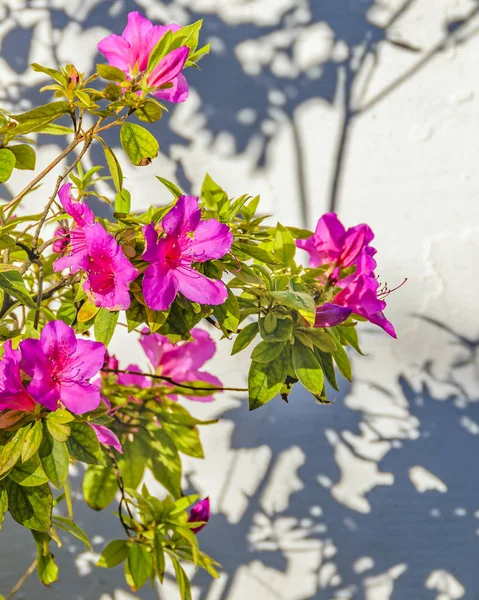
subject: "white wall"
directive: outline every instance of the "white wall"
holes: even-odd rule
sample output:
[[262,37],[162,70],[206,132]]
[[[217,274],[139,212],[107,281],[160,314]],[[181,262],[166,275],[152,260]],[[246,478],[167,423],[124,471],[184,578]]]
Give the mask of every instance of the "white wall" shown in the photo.
[[[48,0],[0,2],[0,96],[17,111],[40,99],[34,90],[40,78],[27,69],[28,62],[72,62],[86,71],[95,63],[95,43],[111,29],[120,32],[129,10],[139,9],[155,20],[187,22],[205,15],[205,35],[212,41],[213,53],[191,77],[192,98],[158,126],[162,153],[147,169],[127,170],[131,190],[143,186],[133,201],[138,208],[168,199],[152,177],[159,173],[197,191],[206,170],[232,194],[262,193],[263,207],[285,223],[297,225],[307,212],[310,225],[333,204],[347,226],[366,221],[375,229],[381,280],[394,287],[408,277],[408,283],[389,297],[387,314],[399,333],[397,342],[371,326],[363,326],[363,348],[369,356],[354,358],[355,382],[352,390],[345,386],[333,407],[318,407],[307,394],[297,393],[288,407],[279,401],[248,415],[244,399],[220,398],[213,407],[197,407],[197,414],[223,416],[219,424],[204,434],[207,460],[186,462],[187,481],[212,500],[215,516],[201,535],[205,549],[225,565],[219,584],[199,575],[194,579],[194,598],[200,600],[290,600],[321,599],[410,600],[473,598],[479,593],[475,562],[479,547],[479,500],[476,481],[479,422],[476,348],[479,330],[476,317],[478,238],[479,81],[476,76],[479,45],[477,16],[457,27],[477,4],[471,0],[183,0],[161,1]],[[90,572],[88,554],[75,566],[67,553],[70,542],[57,553],[65,573],[57,587],[36,598],[128,599],[121,572]],[[9,590],[27,563],[27,536],[17,540],[7,524],[0,548],[0,593]],[[227,384],[244,382],[244,368],[222,354],[213,366]],[[80,509],[79,520],[95,535],[112,536],[108,517]],[[337,195],[331,193],[342,128],[346,120],[346,140]],[[113,343],[124,361],[139,356],[120,334]],[[51,161],[55,147],[41,147],[41,162]],[[162,599],[178,597],[168,584],[159,594]],[[15,176],[8,190],[17,190],[23,178]],[[45,201],[42,188],[30,203]],[[137,597],[156,598],[148,589]]]

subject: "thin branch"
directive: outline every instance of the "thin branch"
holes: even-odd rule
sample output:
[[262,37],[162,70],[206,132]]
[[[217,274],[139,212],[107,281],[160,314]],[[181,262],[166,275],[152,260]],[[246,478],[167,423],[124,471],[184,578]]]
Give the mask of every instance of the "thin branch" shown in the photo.
[[24,584],[33,573],[37,566],[37,559],[35,559],[26,570],[17,583],[12,589],[8,596],[7,596],[6,600],[12,600]]
[[107,373],[111,373],[132,375],[143,376],[158,380],[164,381],[178,387],[196,391],[203,391],[218,392],[225,391],[244,392],[248,392],[248,389],[244,388],[221,387],[215,386],[211,386],[203,388],[188,385],[177,382],[170,377],[130,370],[102,368],[101,371]]

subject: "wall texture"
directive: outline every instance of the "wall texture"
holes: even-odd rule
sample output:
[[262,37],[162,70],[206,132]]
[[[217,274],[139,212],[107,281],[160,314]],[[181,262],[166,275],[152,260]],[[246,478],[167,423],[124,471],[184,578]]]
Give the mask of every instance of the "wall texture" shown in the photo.
[[[363,347],[368,357],[354,357],[356,384],[343,387],[333,407],[318,407],[308,395],[297,393],[289,405],[276,401],[250,416],[243,398],[222,396],[213,406],[198,406],[197,415],[221,417],[220,423],[204,435],[207,460],[186,462],[185,482],[211,498],[215,517],[201,535],[203,547],[223,563],[222,579],[214,583],[201,574],[194,577],[194,600],[413,600],[478,598],[479,506],[477,452],[479,445],[478,326],[475,315],[479,284],[475,279],[479,249],[479,154],[478,3],[469,0],[0,0],[0,101],[16,112],[41,99],[37,89],[43,78],[27,67],[34,60],[52,66],[70,61],[86,72],[99,60],[94,46],[109,30],[122,31],[128,11],[139,10],[155,21],[186,23],[205,16],[204,33],[213,50],[198,73],[190,73],[191,98],[158,125],[162,155],[145,169],[124,169],[139,190],[133,204],[139,208],[168,200],[153,175],[163,175],[195,193],[207,171],[232,194],[261,193],[264,207],[284,223],[313,225],[322,212],[335,209],[349,226],[366,220],[375,229],[381,279],[394,287],[408,277],[408,283],[389,297],[388,316],[398,328],[397,343],[373,327],[364,326]],[[75,544],[68,539],[57,557],[64,572],[56,588],[39,592],[33,579],[24,589],[23,598],[89,600],[132,600],[117,569],[109,572],[92,569],[95,553],[84,553],[74,561]],[[0,547],[0,592],[10,589],[29,562],[30,542],[27,534],[18,538],[7,522]],[[77,519],[92,535],[95,549],[113,532],[113,520],[78,506]],[[223,351],[214,366],[226,384],[242,383],[244,375],[238,360],[225,359]],[[158,591],[144,590],[137,598],[170,600],[179,597],[171,581]],[[140,360],[138,351],[119,334],[113,344],[121,358]],[[58,148],[42,141],[40,162],[51,160]],[[2,194],[5,199],[23,183],[16,174]],[[42,188],[29,198],[31,205],[44,201]]]

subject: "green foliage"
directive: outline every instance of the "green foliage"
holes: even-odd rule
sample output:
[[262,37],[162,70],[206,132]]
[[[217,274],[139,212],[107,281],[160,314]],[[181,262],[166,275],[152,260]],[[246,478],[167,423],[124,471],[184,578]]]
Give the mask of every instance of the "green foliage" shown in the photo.
[[[310,238],[312,232],[278,223],[273,226],[267,215],[259,214],[260,198],[245,194],[233,199],[210,175],[205,175],[200,194],[201,221],[214,219],[230,229],[233,242],[223,256],[191,265],[200,274],[227,285],[226,302],[213,306],[196,303],[179,292],[167,310],[151,310],[144,299],[143,282],[148,263],[145,259],[145,226],[153,223],[161,241],[165,235],[162,221],[183,193],[175,183],[155,174],[172,196],[168,206],[152,206],[141,215],[134,210],[145,202],[141,191],[124,189],[123,154],[116,155],[103,138],[105,130],[116,131],[123,150],[134,167],[147,166],[159,153],[159,142],[141,123],[155,123],[167,108],[152,96],[151,74],[169,53],[185,45],[190,50],[185,66],[193,68],[210,47],[198,45],[202,20],[162,36],[150,54],[146,71],[126,74],[117,67],[101,64],[92,76],[80,74],[72,64],[55,70],[35,63],[32,68],[50,79],[44,89],[57,100],[16,116],[0,110],[0,184],[9,180],[14,169],[35,170],[36,155],[30,134],[64,136],[66,150],[0,211],[0,352],[18,350],[24,340],[38,340],[47,322],[64,321],[76,334],[109,346],[117,329],[123,325],[128,331],[158,333],[174,345],[193,341],[192,329],[200,325],[231,341],[231,354],[248,361],[248,389],[239,389],[252,411],[280,396],[286,402],[296,385],[302,385],[319,404],[330,403],[326,395],[330,388],[338,391],[337,372],[350,381],[353,377],[347,348],[360,352],[356,314],[336,327],[315,328],[317,306],[333,301],[339,287],[327,280],[329,265],[308,269],[297,263],[296,240]],[[38,574],[41,582],[49,586],[58,579],[58,567],[50,547],[53,542],[61,546],[59,534],[65,532],[92,549],[87,536],[74,520],[74,498],[68,478],[70,464],[81,463],[86,469],[82,484],[83,499],[92,510],[116,510],[126,538],[108,542],[97,564],[104,569],[123,565],[126,581],[135,592],[156,578],[163,582],[166,567],[174,570],[182,600],[192,600],[190,583],[182,564],[188,562],[217,578],[217,563],[201,551],[195,525],[189,521],[189,510],[199,497],[185,496],[182,487],[183,457],[204,458],[200,430],[216,421],[202,421],[189,412],[182,398],[200,401],[223,389],[206,382],[197,358],[203,349],[193,342],[184,353],[185,377],[179,381],[162,365],[153,364],[151,372],[128,373],[121,379],[112,356],[87,384],[100,386],[97,408],[79,415],[69,411],[56,397],[33,401],[24,388],[10,408],[0,411],[0,529],[7,510],[16,522],[32,531],[37,552]],[[87,266],[59,274],[55,269],[59,238],[70,253],[68,231],[80,225],[56,199],[59,186],[71,181],[75,206],[93,197],[114,207],[112,220],[96,218],[96,227],[103,227],[139,274],[129,287],[130,302],[125,310],[98,302]],[[55,189],[45,189],[45,206],[32,216],[22,212],[24,198],[64,159],[65,168]],[[81,361],[70,368],[65,382],[58,374],[64,357],[49,361],[54,389],[70,385],[80,371],[90,368]],[[32,373],[5,360],[4,380],[32,391]],[[83,157],[92,147],[101,148],[106,165],[82,166]],[[142,482],[147,475],[163,486],[165,492],[152,495]],[[47,226],[63,226],[65,236],[48,239]],[[182,233],[179,245],[199,233]],[[176,268],[176,255],[164,259]],[[117,278],[106,273],[107,286]]]

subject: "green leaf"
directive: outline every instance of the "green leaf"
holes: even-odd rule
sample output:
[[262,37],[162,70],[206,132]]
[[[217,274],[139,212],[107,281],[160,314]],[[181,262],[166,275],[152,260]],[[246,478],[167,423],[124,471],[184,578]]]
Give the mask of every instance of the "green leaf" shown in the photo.
[[128,559],[128,568],[133,581],[133,591],[139,590],[148,580],[152,574],[153,560],[151,555],[144,546],[134,543],[130,549]]
[[7,478],[6,482],[6,486],[8,497],[9,510],[14,520],[26,527],[38,531],[47,531],[51,526],[51,520],[53,501],[51,491],[47,483],[39,486],[26,488]]
[[31,428],[26,436],[24,444],[22,449],[21,458],[22,462],[28,461],[33,455],[37,453],[43,437],[43,427],[41,421],[36,421]]
[[83,479],[82,488],[84,498],[89,507],[95,510],[101,510],[107,507],[114,500],[118,487],[114,472],[111,466],[102,466],[94,465],[88,467]]
[[359,345],[358,335],[356,327],[352,326],[345,325],[337,328],[339,332],[341,337],[341,343],[345,341],[350,345],[360,354],[364,356]]
[[116,195],[115,200],[114,209],[115,213],[128,214],[131,209],[131,195],[129,191],[124,189]]
[[204,181],[202,185],[201,194],[201,198],[208,208],[215,210],[219,210],[228,200],[227,194],[225,192],[210,176],[209,174],[206,174]]
[[256,245],[239,242],[235,242],[233,246],[233,251],[238,250],[243,253],[247,256],[252,258],[260,262],[265,264],[277,266],[282,265],[282,261],[278,258],[266,250]]
[[258,333],[259,329],[258,322],[254,322],[245,326],[239,333],[234,342],[231,354],[233,355],[238,353],[243,350],[251,343]]
[[48,431],[44,431],[42,442],[39,449],[39,455],[42,466],[45,473],[51,482],[57,489],[61,489],[68,477],[69,465],[69,454],[65,443],[58,441],[52,437]]
[[59,101],[38,107],[28,112],[17,115],[13,117],[18,123],[13,131],[16,135],[29,133],[37,130],[45,126],[70,111],[70,104],[66,101]]
[[169,52],[173,36],[173,32],[167,30],[166,34],[161,37],[160,38],[149,55],[146,74],[148,74],[152,72],[155,67],[164,56]]
[[162,584],[164,579],[165,565],[165,554],[163,548],[163,534],[156,529],[153,542],[153,554],[154,568],[157,575]]
[[121,167],[115,155],[111,149],[104,141],[102,138],[98,138],[102,146],[109,170],[114,184],[117,192],[121,192],[123,184],[123,175]]
[[120,140],[123,148],[133,165],[143,165],[147,164],[158,155],[159,149],[159,144],[153,135],[143,127],[135,124],[127,123],[121,126],[120,135]]
[[266,315],[263,322],[264,330],[267,334],[272,334],[275,330],[277,326],[277,318],[273,312],[269,311]]
[[330,353],[326,353],[316,348],[315,353],[316,357],[319,359],[323,372],[327,380],[332,387],[337,391],[340,391],[337,383],[335,370],[332,356]]
[[70,426],[67,424],[58,423],[55,421],[47,418],[46,424],[48,431],[54,439],[60,443],[66,442],[71,432]]
[[285,342],[270,342],[262,341],[255,347],[250,358],[254,361],[262,363],[268,363],[276,359],[283,349],[285,345]]
[[4,446],[0,456],[0,475],[6,473],[13,468],[20,458],[27,433],[32,425],[28,425],[18,430],[5,446]]
[[64,302],[57,311],[56,318],[61,320],[67,324],[67,325],[71,325],[74,321],[77,314],[77,310],[73,303]]
[[250,221],[253,217],[258,207],[258,205],[260,200],[260,196],[256,196],[256,197],[252,199],[249,203],[242,208],[242,214],[243,218],[247,221]]
[[308,294],[300,292],[284,291],[279,291],[277,292],[270,292],[271,296],[281,305],[296,310],[312,325],[314,325],[316,314],[316,307],[313,298]]
[[249,401],[249,409],[254,410],[264,405],[276,396],[280,391],[285,381],[288,371],[290,361],[289,348],[285,348],[281,354],[272,362],[268,363],[252,362],[249,372],[248,379]]
[[174,425],[169,423],[163,422],[162,427],[172,440],[178,451],[188,456],[196,458],[204,458],[204,453],[197,427],[192,426]]
[[316,328],[299,328],[297,331],[308,337],[313,345],[317,348],[324,352],[331,353],[335,351],[337,347],[337,345],[333,337],[330,336],[324,329]]
[[22,463],[18,462],[11,472],[9,473],[9,477],[18,484],[27,487],[38,486],[47,483],[48,479],[41,465],[41,464],[37,454],[27,461]]
[[184,570],[177,559],[172,555],[170,553],[170,558],[174,566],[175,574],[179,589],[181,598],[183,600],[192,600],[190,582]]
[[79,539],[84,543],[87,550],[92,550],[91,544],[87,535],[79,526],[70,519],[66,517],[60,516],[54,516],[52,520],[54,525],[67,532],[71,535]]
[[104,79],[109,81],[113,81],[121,83],[125,81],[126,77],[124,73],[118,68],[110,65],[104,64],[97,64],[97,71],[100,76]]
[[97,567],[108,568],[112,568],[120,564],[126,560],[130,551],[130,542],[123,540],[114,540],[107,545],[102,552],[100,557],[96,565]]
[[337,348],[332,354],[340,372],[348,381],[352,381],[352,371],[350,362],[347,353],[341,344],[337,344]]
[[181,496],[181,461],[176,447],[171,439],[164,430],[158,428],[154,433],[155,437],[154,441],[149,442],[154,452],[148,460],[148,464],[156,480],[160,483],[176,498]]
[[146,458],[143,453],[141,444],[136,441],[131,442],[127,440],[122,445],[123,453],[117,461],[122,477],[124,485],[127,488],[136,489],[142,480],[146,464]]
[[322,392],[324,385],[324,376],[319,361],[310,349],[297,342],[292,346],[292,365],[297,377],[304,387],[314,394],[318,395]]
[[134,114],[139,120],[144,122],[153,123],[161,119],[163,114],[163,111],[159,103],[152,99],[147,99],[140,107],[135,110]]
[[48,75],[62,86],[66,86],[68,83],[67,77],[61,72],[44,66],[37,63],[33,63],[30,65],[34,71],[38,72],[42,72]]
[[42,127],[37,128],[35,131],[39,133],[51,135],[62,135],[75,134],[74,130],[68,127],[56,124],[49,124]]
[[0,530],[3,524],[5,515],[8,509],[8,497],[7,492],[4,481],[0,481]]
[[85,423],[74,422],[70,424],[71,434],[66,442],[69,453],[74,458],[82,462],[89,464],[103,464],[104,461],[99,442],[94,431],[91,426]]
[[34,149],[30,145],[26,144],[18,144],[20,145],[10,146],[8,148],[15,156],[16,161],[15,164],[15,168],[21,170],[34,170],[36,165],[36,154]]
[[274,254],[281,260],[284,265],[286,265],[295,258],[296,246],[294,238],[287,228],[278,223],[274,241]]
[[4,148],[0,150],[0,183],[7,181],[10,177],[12,173],[15,166],[16,159],[14,153],[9,149]]
[[213,307],[213,313],[222,329],[223,333],[228,334],[237,330],[239,323],[239,319],[240,311],[238,301],[236,297],[232,291],[228,289],[228,297],[224,303]]
[[36,309],[36,305],[33,300],[24,283],[21,274],[15,270],[8,271],[0,271],[0,289],[2,289],[8,294],[12,296],[23,304],[30,308]]
[[37,570],[40,581],[46,586],[48,586],[54,583],[58,580],[58,576],[59,570],[57,565],[51,552],[49,551],[48,546],[51,539],[48,534],[41,534],[32,530],[37,548]]
[[289,319],[277,319],[276,328],[271,332],[266,331],[265,322],[265,318],[261,318],[259,321],[259,331],[262,338],[266,341],[271,342],[275,342],[288,341],[291,337],[293,329],[292,321]]
[[94,332],[96,341],[102,343],[106,346],[108,346],[114,334],[119,315],[118,311],[114,312],[103,308],[96,315],[94,326]]
[[161,177],[157,176],[155,177],[171,192],[174,197],[174,198],[178,198],[179,196],[183,195],[183,193],[177,185],[170,181]]

